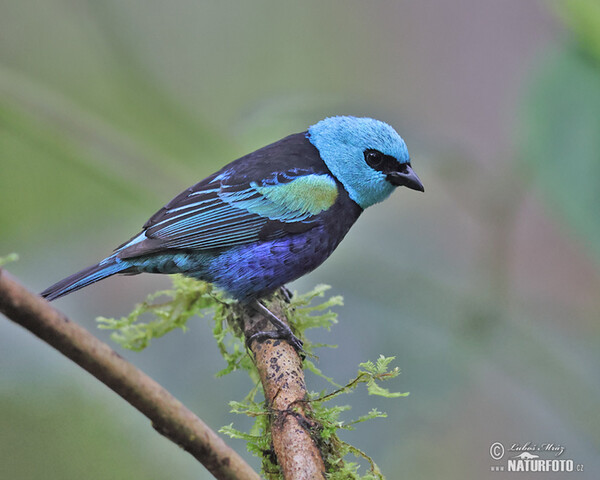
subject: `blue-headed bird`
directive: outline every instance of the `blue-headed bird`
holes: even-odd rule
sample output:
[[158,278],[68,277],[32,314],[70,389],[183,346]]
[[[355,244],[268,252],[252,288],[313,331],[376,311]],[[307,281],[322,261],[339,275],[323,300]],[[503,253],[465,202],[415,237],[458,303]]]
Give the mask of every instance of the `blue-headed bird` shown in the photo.
[[178,195],[149,219],[139,234],[117,248],[114,253],[98,263],[68,277],[45,290],[41,295],[51,301],[115,274],[161,273],[166,274],[178,273],[213,283],[243,304],[252,304],[270,318],[282,335],[300,349],[301,344],[286,326],[260,302],[261,298],[318,267],[335,249],[365,208],[386,199],[397,186],[424,191],[424,187],[412,168],[406,144],[391,126],[375,119],[346,116],[336,116],[322,120],[301,133],[294,134],[238,159]]

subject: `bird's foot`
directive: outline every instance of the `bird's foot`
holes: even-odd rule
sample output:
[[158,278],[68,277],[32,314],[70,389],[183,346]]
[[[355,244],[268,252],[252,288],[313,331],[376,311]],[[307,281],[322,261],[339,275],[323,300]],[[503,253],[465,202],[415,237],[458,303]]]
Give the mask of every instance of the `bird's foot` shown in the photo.
[[254,340],[263,340],[268,338],[273,339],[279,339],[287,341],[299,354],[304,355],[303,342],[295,336],[289,326],[275,315],[259,301],[256,301],[255,306],[256,310],[268,318],[271,323],[276,329],[275,331],[260,331],[253,334],[245,341],[248,348]]
[[294,335],[291,331],[284,331],[278,330],[276,331],[261,331],[257,332],[252,335],[246,340],[246,344],[248,348],[253,341],[263,341],[267,339],[271,339],[284,340],[288,342],[298,353],[304,357],[303,342]]

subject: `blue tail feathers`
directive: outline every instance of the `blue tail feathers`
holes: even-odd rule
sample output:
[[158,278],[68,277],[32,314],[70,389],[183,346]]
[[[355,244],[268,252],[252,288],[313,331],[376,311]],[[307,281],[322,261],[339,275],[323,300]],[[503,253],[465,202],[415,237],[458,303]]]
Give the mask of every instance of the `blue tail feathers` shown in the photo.
[[42,292],[40,295],[50,301],[58,298],[78,290],[98,281],[128,269],[132,265],[113,256],[97,264],[84,269],[62,280],[51,286]]

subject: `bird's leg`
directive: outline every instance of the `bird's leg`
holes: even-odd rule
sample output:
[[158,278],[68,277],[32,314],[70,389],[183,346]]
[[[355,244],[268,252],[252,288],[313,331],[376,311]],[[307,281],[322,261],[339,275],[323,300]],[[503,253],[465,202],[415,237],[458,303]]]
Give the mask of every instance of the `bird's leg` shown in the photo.
[[262,313],[271,323],[276,329],[276,331],[260,331],[255,333],[248,338],[246,342],[247,346],[249,346],[253,340],[266,339],[264,338],[281,339],[285,340],[296,349],[297,352],[302,353],[303,351],[303,342],[294,335],[289,326],[275,315],[257,299],[253,305],[257,312]]
[[286,303],[291,303],[292,298],[293,296],[293,294],[284,284],[280,289]]

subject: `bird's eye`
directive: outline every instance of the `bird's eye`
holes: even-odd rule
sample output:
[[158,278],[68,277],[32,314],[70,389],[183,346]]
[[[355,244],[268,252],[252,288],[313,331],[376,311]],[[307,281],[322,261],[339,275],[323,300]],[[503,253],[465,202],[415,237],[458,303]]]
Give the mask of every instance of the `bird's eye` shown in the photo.
[[377,169],[376,168],[380,167],[384,159],[384,155],[380,152],[376,150],[366,150],[364,153],[366,163],[373,168]]

